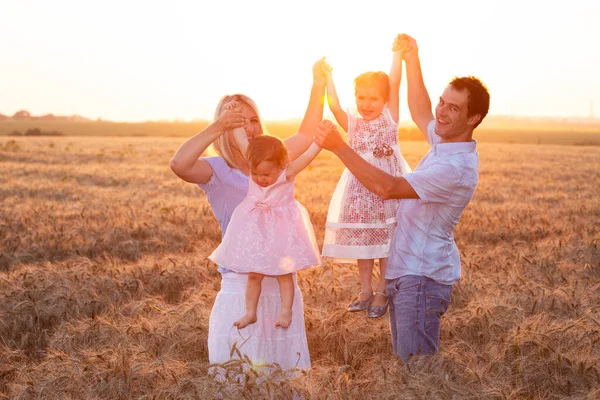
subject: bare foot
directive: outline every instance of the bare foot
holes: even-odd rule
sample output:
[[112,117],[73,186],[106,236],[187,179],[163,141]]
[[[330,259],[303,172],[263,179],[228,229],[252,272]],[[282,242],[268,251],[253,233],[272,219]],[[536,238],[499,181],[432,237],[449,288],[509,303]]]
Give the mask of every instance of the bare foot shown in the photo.
[[256,314],[246,313],[243,317],[236,321],[235,321],[233,325],[240,329],[244,328],[249,325],[255,323],[257,320]]
[[285,329],[288,328],[291,323],[292,319],[292,311],[290,310],[282,310],[276,321],[275,326],[280,327]]

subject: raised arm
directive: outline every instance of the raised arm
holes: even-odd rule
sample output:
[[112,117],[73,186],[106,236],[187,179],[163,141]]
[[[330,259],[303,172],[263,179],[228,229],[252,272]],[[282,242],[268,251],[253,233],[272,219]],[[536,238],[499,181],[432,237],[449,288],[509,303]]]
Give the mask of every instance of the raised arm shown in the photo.
[[234,139],[242,155],[245,157],[247,149],[249,144],[248,137],[246,131],[243,127],[233,128],[233,133]]
[[323,66],[323,70],[327,78],[327,100],[329,108],[330,109],[339,125],[347,132],[348,130],[348,118],[346,113],[341,106],[335,85],[332,75],[332,68],[328,63],[324,62]]
[[213,173],[212,168],[208,162],[200,158],[206,149],[219,137],[229,130],[238,127],[242,127],[244,123],[243,115],[240,109],[226,109],[213,123],[197,134],[184,142],[178,149],[170,162],[170,167],[175,174],[182,179],[187,182],[200,184],[208,182]]
[[423,80],[420,62],[418,54],[418,47],[415,39],[405,34],[397,35],[394,45],[394,49],[398,48],[403,54],[402,56],[406,64],[408,100],[408,104],[412,119],[427,139],[427,129],[428,125],[434,118],[432,111],[432,104]]
[[342,138],[336,127],[323,124],[318,126],[316,134],[316,140],[317,144],[328,150],[333,151],[355,177],[370,191],[383,199],[418,199],[418,195],[405,178],[390,175],[374,166],[354,152]]
[[295,178],[295,176],[305,169],[320,152],[323,149],[314,142],[313,142],[305,152],[289,164],[286,174],[286,180],[290,181]]
[[310,95],[309,102],[298,132],[292,136],[285,139],[284,142],[287,148],[291,160],[295,159],[305,152],[313,141],[313,138],[316,127],[323,118],[323,102],[325,93],[326,79],[322,72],[321,65],[323,58],[315,63],[313,67],[313,82]]
[[390,85],[388,104],[387,106],[392,118],[395,122],[399,122],[400,92],[399,94],[402,74],[402,49],[397,49],[393,52],[392,59],[392,63],[389,78],[389,87]]

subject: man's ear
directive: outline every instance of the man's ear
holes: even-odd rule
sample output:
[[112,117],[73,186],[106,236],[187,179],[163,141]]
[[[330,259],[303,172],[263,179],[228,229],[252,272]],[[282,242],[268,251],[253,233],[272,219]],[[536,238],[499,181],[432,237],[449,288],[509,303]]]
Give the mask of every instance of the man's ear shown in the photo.
[[477,124],[481,119],[481,115],[479,114],[475,114],[470,117],[469,116],[468,124],[473,126]]

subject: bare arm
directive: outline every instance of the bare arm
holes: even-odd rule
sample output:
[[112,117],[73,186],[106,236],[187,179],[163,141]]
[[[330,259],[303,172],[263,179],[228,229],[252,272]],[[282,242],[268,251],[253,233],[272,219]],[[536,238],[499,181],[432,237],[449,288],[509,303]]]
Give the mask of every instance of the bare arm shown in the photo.
[[347,132],[348,130],[348,118],[346,112],[342,109],[337,92],[333,79],[331,72],[329,72],[327,78],[327,98],[329,107],[339,125]]
[[399,50],[393,52],[392,60],[392,64],[389,77],[389,85],[390,87],[388,103],[388,109],[390,112],[392,118],[395,122],[399,122],[400,93],[399,95],[402,73],[402,52]]
[[293,160],[300,156],[310,145],[313,141],[314,132],[317,126],[323,117],[323,102],[325,93],[326,79],[322,73],[320,64],[323,59],[319,59],[313,67],[313,83],[307,108],[298,132],[292,136],[283,140],[286,146],[291,160]]
[[341,106],[335,85],[332,75],[332,67],[325,61],[323,61],[322,66],[323,73],[326,77],[327,81],[327,100],[329,108],[330,109],[339,125],[347,132],[348,128],[348,118],[346,113]]
[[249,143],[247,134],[244,128],[243,127],[233,128],[233,133],[234,139],[242,155],[245,157],[246,153]]
[[408,104],[412,119],[427,139],[427,129],[428,125],[434,118],[432,111],[432,104],[423,80],[422,72],[418,52],[418,47],[416,41],[410,36],[404,34],[398,36],[394,46],[405,46],[403,55],[406,65],[408,96]]
[[212,168],[208,162],[200,158],[203,153],[210,145],[213,142],[228,130],[237,127],[243,127],[243,117],[240,110],[225,110],[217,120],[200,132],[191,138],[185,141],[178,149],[170,162],[170,167],[175,174],[185,181],[192,183],[205,183],[209,181],[212,175]]
[[313,142],[305,152],[289,164],[286,175],[287,180],[290,181],[298,174],[308,166],[320,152],[322,148]]
[[391,199],[419,199],[418,195],[409,183],[403,177],[395,177],[377,168],[361,157],[350,148],[343,140],[337,128],[324,125],[320,125],[317,129],[316,140],[320,146],[335,153],[355,177],[370,191],[384,200]]

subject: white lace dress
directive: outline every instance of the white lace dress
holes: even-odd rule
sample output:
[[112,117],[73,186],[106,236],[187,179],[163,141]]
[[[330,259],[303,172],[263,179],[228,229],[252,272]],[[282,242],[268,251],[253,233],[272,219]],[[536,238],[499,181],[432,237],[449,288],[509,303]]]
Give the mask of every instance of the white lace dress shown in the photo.
[[[352,262],[357,259],[370,259],[385,258],[389,257],[391,236],[396,226],[396,214],[399,204],[398,199],[383,200],[371,192],[346,168],[342,174],[331,199],[326,224],[326,230],[322,254],[339,262]],[[355,110],[348,110],[348,139],[350,147],[369,163],[393,176],[400,176],[412,170],[401,154],[398,142],[398,124],[392,119],[387,106],[379,117],[370,121],[363,120]]]

